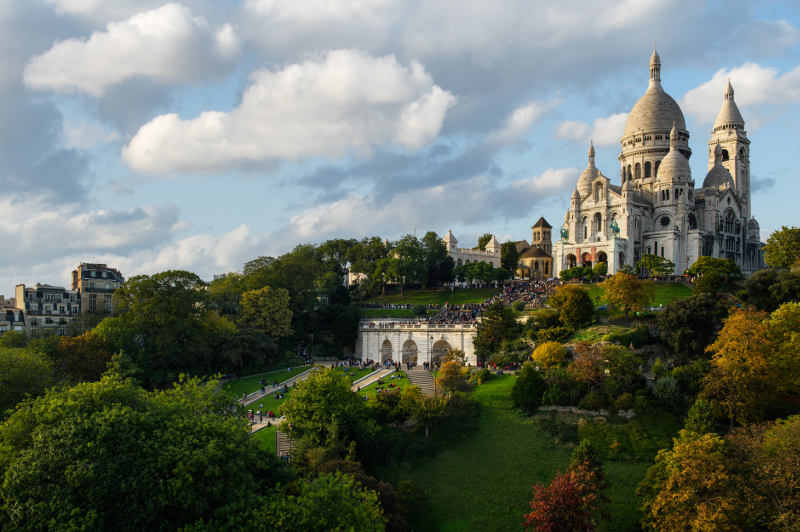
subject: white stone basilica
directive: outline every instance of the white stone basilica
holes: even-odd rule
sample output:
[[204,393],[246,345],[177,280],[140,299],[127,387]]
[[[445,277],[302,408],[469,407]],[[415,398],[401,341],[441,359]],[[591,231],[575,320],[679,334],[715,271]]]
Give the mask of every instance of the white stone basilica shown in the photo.
[[681,109],[661,87],[659,55],[654,51],[651,57],[649,87],[630,112],[621,141],[621,186],[615,185],[595,167],[595,148],[590,144],[587,168],[580,175],[561,229],[561,240],[553,244],[553,274],[576,265],[607,262],[609,273],[614,273],[626,265],[634,266],[643,254],[656,254],[675,262],[675,274],[682,274],[700,255],[733,259],[746,275],[763,267],[759,225],[751,215],[749,144],[742,117],[734,101],[734,91],[729,81],[709,142],[709,170],[700,188],[695,188],[688,160],[691,154],[688,144],[689,136]]

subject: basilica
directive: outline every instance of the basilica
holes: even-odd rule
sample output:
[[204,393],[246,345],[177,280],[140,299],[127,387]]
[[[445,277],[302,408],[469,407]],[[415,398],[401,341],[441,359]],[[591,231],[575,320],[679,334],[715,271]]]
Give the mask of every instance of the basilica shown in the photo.
[[560,231],[560,240],[552,244],[553,274],[574,266],[607,262],[609,273],[614,273],[626,265],[633,267],[644,254],[654,254],[673,261],[676,274],[681,274],[701,256],[733,259],[745,275],[763,267],[759,225],[751,213],[749,145],[743,119],[734,100],[734,91],[729,81],[724,91],[722,103],[708,143],[708,172],[699,187],[692,177],[688,160],[691,154],[684,117],[679,104],[662,89],[660,58],[655,50],[651,57],[649,87],[629,113],[621,141],[620,164],[621,185],[616,185],[595,166],[595,149],[590,143],[587,167],[579,177]]

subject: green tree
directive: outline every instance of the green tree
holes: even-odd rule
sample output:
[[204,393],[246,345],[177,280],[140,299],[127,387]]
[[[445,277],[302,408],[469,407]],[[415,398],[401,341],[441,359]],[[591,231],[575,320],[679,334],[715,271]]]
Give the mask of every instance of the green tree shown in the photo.
[[738,295],[746,302],[761,310],[771,312],[784,303],[792,301],[800,301],[800,274],[790,271],[770,269],[763,269],[756,272],[742,283],[742,289]]
[[654,287],[651,281],[644,281],[640,280],[634,276],[623,272],[618,272],[602,283],[606,299],[609,303],[618,307],[625,311],[626,317],[631,310],[640,309],[648,304],[653,298]]
[[503,268],[512,273],[516,271],[519,261],[519,253],[516,244],[513,242],[504,242],[501,247],[501,264]]
[[476,352],[481,358],[488,358],[500,349],[504,341],[510,341],[520,337],[522,326],[517,321],[514,312],[510,307],[506,307],[502,302],[495,302],[484,312],[473,341]]
[[28,344],[26,332],[20,331],[8,331],[0,335],[0,347],[13,348],[23,348]]
[[422,246],[426,272],[423,282],[424,287],[428,289],[440,286],[453,280],[453,275],[454,261],[448,254],[444,241],[434,232],[427,232],[421,242]]
[[767,336],[769,340],[770,351],[769,362],[773,369],[776,380],[776,388],[781,391],[794,394],[800,392],[800,302],[789,302],[783,304],[771,314],[768,323]]
[[515,381],[511,393],[511,398],[513,406],[520,409],[528,414],[532,414],[541,406],[543,395],[547,388],[547,385],[539,371],[535,369],[531,363],[525,363]]
[[800,228],[783,226],[780,230],[773,232],[768,238],[764,248],[764,259],[766,264],[774,268],[785,269],[791,268],[798,265],[800,261]]
[[425,438],[429,439],[429,431],[435,422],[441,418],[445,411],[447,404],[446,398],[439,396],[423,396],[420,394],[413,395],[409,394],[411,407],[411,414],[414,421],[425,429]]
[[347,532],[356,530],[370,532],[381,532],[385,530],[386,521],[381,510],[376,493],[366,489],[350,475],[336,472],[315,477],[300,479],[286,495],[271,501],[265,516],[260,521],[274,525],[274,529],[288,532],[327,531]]
[[675,264],[671,261],[658,255],[652,254],[646,254],[641,257],[635,268],[645,272],[648,277],[658,276],[656,277],[662,277],[674,274]]
[[582,325],[591,323],[594,306],[587,290],[583,286],[570,284],[558,287],[555,293],[548,298],[548,305],[559,310],[559,316],[562,323],[568,326],[576,328]]
[[102,380],[64,389],[51,389],[43,396],[16,410],[0,428],[0,522],[4,529],[45,530],[55,528],[95,530],[176,530],[182,527],[216,529],[245,527],[250,509],[263,505],[262,495],[268,497],[277,480],[277,461],[259,450],[240,418],[233,416],[227,398],[216,390],[216,382],[185,381],[165,391],[147,392],[130,381],[107,375]]
[[38,396],[55,382],[55,374],[51,362],[42,354],[29,349],[0,347],[0,420],[4,417],[5,411],[13,407],[25,398]]
[[286,419],[289,431],[294,438],[306,440],[308,446],[346,449],[351,442],[355,441],[357,445],[368,442],[375,435],[376,427],[369,417],[367,404],[352,391],[349,378],[335,368],[328,368],[323,370],[314,370],[310,376],[298,384],[284,403],[281,410]]
[[455,358],[446,362],[442,365],[439,377],[436,378],[436,384],[442,389],[450,392],[457,391],[464,391],[468,386],[464,367],[462,363]]
[[282,288],[274,289],[268,286],[259,289],[243,292],[241,299],[241,318],[243,322],[255,329],[260,330],[275,338],[282,338],[291,334],[292,311],[288,308],[290,300],[288,291]]
[[221,314],[234,316],[238,314],[239,310],[239,304],[242,293],[246,290],[242,275],[235,273],[227,273],[215,279],[209,283],[207,294],[208,294],[208,306]]
[[59,338],[57,348],[56,366],[59,375],[66,378],[70,382],[74,383],[85,381],[97,380],[107,370],[107,365],[111,358],[111,352],[105,341],[95,331],[90,331],[78,336],[73,337],[65,336]]
[[699,294],[683,299],[677,299],[668,304],[658,318],[658,324],[661,330],[661,337],[664,342],[677,356],[680,361],[684,363],[703,354],[706,347],[714,338],[715,333],[724,311],[718,303],[716,297],[708,294]]
[[605,262],[599,262],[592,268],[592,272],[593,276],[603,276],[607,275],[608,271],[608,264]]
[[415,284],[421,284],[426,274],[425,253],[421,242],[413,235],[406,235],[396,243],[394,250],[394,257],[396,261],[396,279],[400,285],[402,291],[405,286]]
[[742,277],[741,271],[734,261],[728,259],[716,258],[708,256],[703,256],[698,258],[695,262],[689,269],[690,274],[698,276],[694,283],[694,288],[696,293],[704,293],[715,294],[719,291],[725,289],[730,289],[732,282],[737,280]]
[[493,235],[490,233],[485,233],[478,238],[477,245],[477,249],[484,250],[485,250],[486,246],[491,239]]

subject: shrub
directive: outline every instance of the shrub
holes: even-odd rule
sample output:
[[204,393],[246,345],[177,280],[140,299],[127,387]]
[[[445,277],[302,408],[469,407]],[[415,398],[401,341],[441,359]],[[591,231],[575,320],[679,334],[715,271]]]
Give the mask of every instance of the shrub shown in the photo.
[[557,413],[553,411],[547,416],[539,417],[535,418],[534,422],[536,426],[551,436],[556,438],[559,443],[578,443],[578,429],[577,425],[561,421],[558,417]]
[[716,432],[717,428],[717,423],[711,405],[702,399],[698,399],[690,408],[688,412],[685,424],[685,429],[689,431],[701,434],[705,433]]
[[617,410],[626,410],[630,409],[633,405],[634,400],[632,394],[627,392],[620,395],[616,400],[614,405]]
[[469,380],[470,384],[478,385],[482,384],[490,379],[492,375],[491,371],[486,368],[482,368],[474,371],[470,374]]
[[559,342],[550,341],[541,344],[537,346],[532,355],[533,361],[540,366],[545,367],[560,365],[564,360],[566,356],[566,351],[563,345]]
[[580,401],[577,405],[581,408],[592,410],[597,410],[602,409],[605,405],[605,397],[598,391],[595,390],[590,392],[584,397]]
[[524,311],[525,309],[525,303],[522,301],[515,301],[512,305],[512,309],[516,312],[520,313]]
[[415,316],[426,316],[427,314],[427,307],[423,304],[418,304],[414,306],[413,311]]
[[634,348],[639,348],[650,343],[652,343],[653,339],[647,326],[643,325],[634,329],[626,331],[613,331],[603,336],[602,339],[607,342],[616,343],[626,346],[633,344]]
[[539,372],[530,363],[526,363],[517,377],[511,392],[512,404],[526,413],[530,414],[536,411],[542,403],[542,399],[547,385]]
[[537,342],[541,343],[553,341],[558,342],[565,342],[573,333],[573,329],[568,327],[558,326],[540,329],[537,334]]
[[663,406],[669,409],[673,409],[679,407],[682,402],[682,398],[678,382],[673,376],[664,376],[655,381],[653,388],[653,395],[659,405]]

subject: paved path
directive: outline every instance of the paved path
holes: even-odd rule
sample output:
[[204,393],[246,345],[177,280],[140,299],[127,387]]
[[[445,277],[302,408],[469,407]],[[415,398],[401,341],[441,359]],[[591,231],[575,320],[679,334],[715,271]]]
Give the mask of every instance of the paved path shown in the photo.
[[397,370],[393,367],[389,369],[381,369],[374,372],[370,374],[366,377],[358,381],[354,382],[350,389],[353,391],[357,391],[361,388],[368,386],[382,378],[394,373]]

